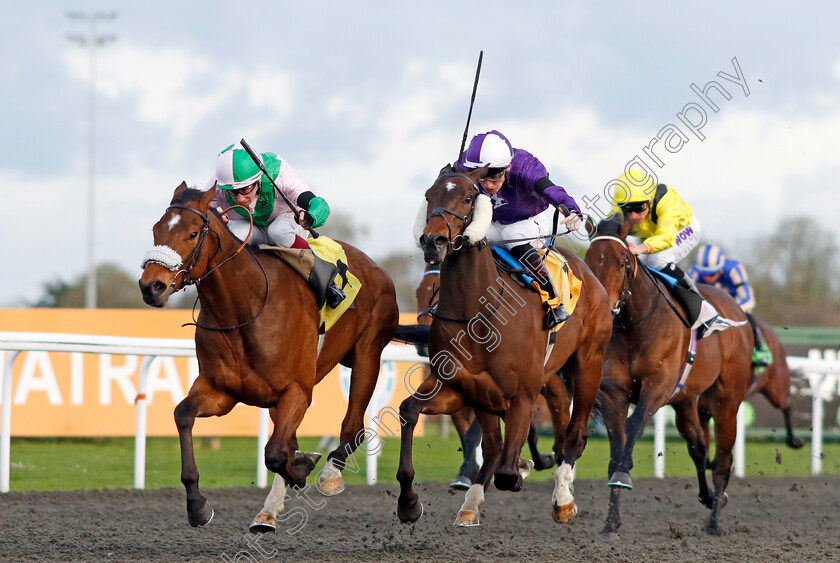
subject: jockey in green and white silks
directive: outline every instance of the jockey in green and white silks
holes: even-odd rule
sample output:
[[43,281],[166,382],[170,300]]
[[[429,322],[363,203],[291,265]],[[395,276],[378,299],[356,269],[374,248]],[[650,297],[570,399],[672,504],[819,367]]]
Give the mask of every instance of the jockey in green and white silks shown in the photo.
[[[277,194],[271,182],[260,170],[239,142],[224,149],[217,157],[215,172],[208,182],[205,189],[210,189],[216,184],[217,189],[212,205],[222,211],[238,204],[245,207],[253,214],[254,226],[249,245],[268,244],[284,247],[308,248],[305,239],[308,232],[295,221],[295,213],[282,197]],[[288,163],[273,153],[262,153],[260,157],[267,172],[287,198],[298,206],[312,227],[318,227],[324,224],[330,212],[329,206],[323,198],[317,197],[299,177]],[[239,238],[243,240],[247,237],[250,226],[248,213],[242,209],[235,209],[227,215],[229,229]]]

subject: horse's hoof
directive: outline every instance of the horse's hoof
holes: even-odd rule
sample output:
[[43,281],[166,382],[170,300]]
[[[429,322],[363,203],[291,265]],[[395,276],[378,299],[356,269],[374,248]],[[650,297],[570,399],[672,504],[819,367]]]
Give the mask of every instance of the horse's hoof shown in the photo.
[[513,474],[499,473],[494,474],[494,484],[498,490],[517,492],[522,488],[522,477],[518,472]]
[[534,470],[540,471],[552,468],[556,464],[556,460],[554,454],[540,454],[534,461]]
[[459,514],[454,524],[455,527],[475,527],[480,525],[478,513],[470,510],[462,510]]
[[450,488],[457,490],[468,490],[473,484],[470,478],[465,476],[459,475],[450,483]]
[[552,514],[553,518],[556,523],[567,523],[575,517],[578,511],[577,507],[574,501],[562,506],[552,505]]
[[602,531],[599,535],[600,539],[608,541],[612,541],[619,540],[621,535],[616,531]]
[[317,452],[308,453],[296,451],[292,465],[297,466],[301,466],[303,469],[305,474],[308,475],[315,467],[322,456],[322,454]]
[[800,449],[804,446],[804,442],[800,439],[794,437],[790,437],[786,442],[787,446],[793,449]]
[[342,477],[339,472],[338,474],[331,477],[326,477],[322,476],[319,480],[317,487],[321,494],[328,497],[337,495],[344,491],[345,485]]
[[621,488],[625,489],[632,490],[633,486],[633,482],[631,477],[629,473],[623,472],[615,472],[611,477],[608,483],[608,486],[614,488]]
[[705,528],[706,533],[711,536],[715,536],[717,537],[721,535],[721,532],[718,526],[710,524],[709,522]]
[[208,525],[214,516],[214,511],[212,507],[209,503],[205,503],[200,509],[193,511],[188,511],[188,522],[191,527],[202,527]]
[[525,460],[520,458],[518,466],[518,471],[520,476],[524,479],[528,477],[535,466],[535,464],[531,459]]
[[276,519],[267,513],[260,513],[255,518],[249,528],[250,532],[255,534],[260,533],[273,532],[276,530],[277,524]]
[[398,505],[398,516],[401,522],[406,523],[415,523],[423,516],[424,511],[422,502],[417,501],[413,506],[405,507]]

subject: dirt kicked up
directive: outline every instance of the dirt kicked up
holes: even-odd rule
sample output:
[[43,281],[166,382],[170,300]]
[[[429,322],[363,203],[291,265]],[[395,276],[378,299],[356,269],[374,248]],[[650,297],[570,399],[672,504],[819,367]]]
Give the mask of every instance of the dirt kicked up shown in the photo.
[[480,528],[456,528],[452,525],[464,494],[450,495],[443,483],[420,483],[418,487],[426,512],[416,525],[401,524],[395,516],[397,485],[352,486],[336,497],[326,498],[315,495],[286,502],[288,520],[280,522],[277,533],[255,536],[246,529],[263,502],[265,491],[253,488],[206,490],[217,515],[206,529],[188,528],[182,489],[146,491],[120,490],[28,493],[16,492],[0,495],[0,560],[87,561],[431,561],[492,561],[526,559],[533,561],[801,561],[840,560],[840,490],[840,475],[808,478],[733,478],[728,489],[730,499],[722,514],[722,537],[708,537],[703,531],[709,512],[696,500],[697,488],[694,479],[638,479],[634,490],[622,494],[623,523],[618,541],[601,540],[599,536],[606,515],[608,492],[604,481],[578,481],[574,494],[581,512],[567,526],[554,523],[551,516],[551,482],[530,483],[519,493],[502,493],[490,487],[481,515]]

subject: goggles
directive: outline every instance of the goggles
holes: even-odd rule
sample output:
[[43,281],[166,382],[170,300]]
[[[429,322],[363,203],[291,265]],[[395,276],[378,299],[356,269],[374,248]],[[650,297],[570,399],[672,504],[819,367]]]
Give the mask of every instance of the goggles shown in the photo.
[[630,202],[623,204],[619,206],[624,214],[635,213],[642,213],[649,208],[649,202],[645,201],[641,202]]

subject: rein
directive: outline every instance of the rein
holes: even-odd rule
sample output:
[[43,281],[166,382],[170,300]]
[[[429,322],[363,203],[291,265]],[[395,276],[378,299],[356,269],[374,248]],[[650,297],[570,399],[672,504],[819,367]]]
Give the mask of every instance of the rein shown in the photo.
[[[253,230],[253,216],[246,207],[238,205],[232,206],[219,215],[224,216],[233,209],[240,208],[248,211],[250,223],[248,235],[235,252],[210,269],[198,278],[192,279],[188,277],[195,265],[206,241],[207,233],[211,230],[209,226],[210,222],[209,215],[189,206],[182,204],[173,204],[166,210],[175,209],[183,209],[188,210],[200,216],[204,222],[198,243],[188,257],[193,256],[189,267],[178,271],[171,285],[174,287],[179,275],[183,274],[182,289],[190,285],[199,286],[201,282],[208,277],[226,263],[236,257],[245,248]],[[257,258],[251,254],[262,272],[265,281],[266,289],[264,302],[256,314],[250,320],[234,325],[218,327],[201,324],[196,318],[195,311],[200,297],[196,297],[192,310],[193,322],[184,324],[181,326],[193,326],[212,331],[231,331],[251,324],[260,316],[267,306],[270,296],[270,285],[267,274],[263,266]],[[216,252],[221,248],[219,232],[213,231],[216,236],[218,245]]]
[[[609,235],[602,235],[592,238],[591,243],[600,240],[608,240],[619,243],[627,252],[631,256],[633,256],[635,264],[631,278],[629,271],[629,261],[625,261],[625,276],[622,287],[622,291],[616,304],[612,311],[616,317],[632,295],[631,288],[633,282],[636,278],[640,264],[636,256],[630,253],[627,243],[621,238]],[[685,327],[690,328],[690,325],[684,316],[675,306],[669,297],[665,294],[657,281],[645,265],[641,264],[642,270],[651,280],[657,291],[680,320]],[[627,324],[614,326],[621,330],[626,330],[638,324],[647,318],[655,311],[658,306],[658,300],[656,300],[649,310],[642,316]]]

